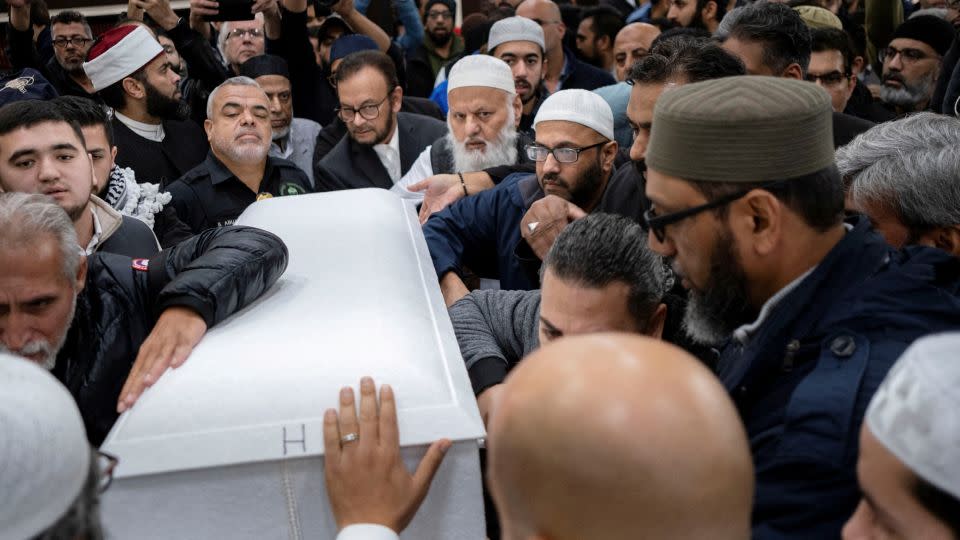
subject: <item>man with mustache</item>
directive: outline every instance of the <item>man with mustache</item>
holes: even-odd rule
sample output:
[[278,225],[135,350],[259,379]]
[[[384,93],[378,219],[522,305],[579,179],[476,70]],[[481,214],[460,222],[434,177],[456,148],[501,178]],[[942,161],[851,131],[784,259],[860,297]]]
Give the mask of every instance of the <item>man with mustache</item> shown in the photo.
[[950,47],[954,37],[954,30],[950,23],[938,17],[930,15],[921,15],[907,20],[896,29],[888,46],[878,51],[883,65],[880,101],[899,116],[928,109],[941,71],[941,59]]
[[519,128],[523,132],[531,132],[533,121],[540,106],[549,94],[543,81],[547,64],[545,53],[545,41],[543,29],[532,20],[521,17],[510,17],[496,22],[491,26],[487,46],[489,54],[503,60],[511,69],[514,80],[516,94],[520,97],[523,107]]
[[890,366],[910,343],[925,334],[960,328],[960,287],[956,259],[939,249],[920,247],[898,253],[860,217],[845,225],[843,184],[834,162],[831,97],[815,84],[785,78],[740,76],[684,85],[662,93],[657,100],[645,156],[647,168],[646,194],[652,205],[645,215],[651,249],[668,259],[690,295],[684,319],[688,333],[699,341],[721,346],[717,374],[734,399],[745,425],[757,473],[752,535],[754,539],[836,538],[860,498],[856,476],[857,443],[864,410]]
[[9,104],[0,109],[0,191],[42,194],[49,197],[65,211],[72,221],[81,250],[88,255],[98,252],[109,252],[136,258],[151,257],[159,251],[157,239],[146,224],[135,218],[123,216],[94,194],[94,168],[80,127],[64,114],[64,110],[56,102],[31,100]]
[[91,49],[83,68],[104,103],[114,109],[113,127],[118,154],[117,165],[133,169],[137,177],[165,184],[171,182],[202,161],[207,149],[207,144],[199,127],[189,119],[190,107],[181,100],[180,77],[173,69],[161,45],[146,27],[136,24],[126,24],[107,31]]
[[[555,195],[572,203],[588,213],[598,209],[607,189],[618,147],[613,136],[613,115],[607,103],[596,94],[585,90],[571,89],[554,93],[543,103],[535,121],[536,142],[526,148],[528,158],[536,162],[536,174],[515,174],[505,179],[497,187],[460,200],[442,211],[431,216],[424,226],[424,234],[448,306],[468,293],[461,276],[467,266],[481,278],[500,279],[500,289],[534,289],[538,284],[514,253],[521,240],[520,221],[530,204],[546,195]],[[528,224],[529,229],[551,229],[552,223]]]
[[455,0],[427,0],[423,13],[425,33],[422,44],[407,56],[407,92],[411,95],[419,97],[429,97],[434,87],[434,83],[439,71],[448,60],[462,52],[464,48],[464,40],[454,33],[456,10]]
[[303,194],[313,191],[307,175],[293,162],[268,155],[272,140],[269,99],[255,80],[240,76],[230,78],[211,92],[208,102],[205,128],[210,145],[210,152],[202,163],[168,186],[168,190],[172,196],[171,204],[175,207],[180,218],[196,233],[211,228],[231,225],[247,206],[260,199],[278,196]]
[[[449,107],[447,120],[449,132],[424,150],[394,189],[404,197],[422,200],[423,194],[418,188],[427,186],[421,182],[433,175],[480,171],[491,167],[516,164],[522,160],[523,148],[529,140],[517,133],[517,126],[521,109],[521,100],[514,90],[514,80],[509,66],[502,61],[488,55],[472,55],[459,60],[450,71],[447,90]],[[461,188],[466,191],[465,183]]]
[[6,3],[10,8],[8,42],[10,63],[16,70],[28,67],[38,70],[56,89],[59,95],[73,95],[85,97],[94,97],[95,89],[83,69],[82,64],[93,42],[92,31],[84,16],[78,11],[63,11],[51,18],[50,25],[54,56],[44,66],[34,40],[34,32],[30,22],[30,0],[11,0]]

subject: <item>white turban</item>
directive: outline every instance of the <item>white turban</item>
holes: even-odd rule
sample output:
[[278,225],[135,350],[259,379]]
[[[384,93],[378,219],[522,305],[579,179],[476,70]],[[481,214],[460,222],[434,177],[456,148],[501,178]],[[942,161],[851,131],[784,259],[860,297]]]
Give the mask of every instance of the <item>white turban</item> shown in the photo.
[[502,90],[511,94],[516,94],[515,85],[511,69],[503,60],[487,55],[477,54],[464,57],[455,63],[449,72],[447,94],[455,89],[465,87],[488,87]]
[[580,89],[569,89],[559,91],[549,96],[542,104],[534,120],[534,130],[540,122],[559,120],[576,123],[592,129],[609,140],[614,140],[614,125],[613,114],[610,107],[604,99],[594,92]]
[[956,498],[960,498],[960,418],[957,411],[960,406],[960,333],[950,333],[921,338],[908,348],[890,371],[871,401],[866,414],[866,423],[876,439],[919,477]]

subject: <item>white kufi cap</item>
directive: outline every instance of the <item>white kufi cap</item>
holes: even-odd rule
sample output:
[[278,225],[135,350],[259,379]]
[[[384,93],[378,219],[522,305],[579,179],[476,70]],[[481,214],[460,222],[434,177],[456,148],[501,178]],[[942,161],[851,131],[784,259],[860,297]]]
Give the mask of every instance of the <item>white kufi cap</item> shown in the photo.
[[545,51],[545,41],[543,31],[540,25],[530,19],[523,17],[516,16],[499,20],[491,26],[487,43],[487,50],[492,51],[499,45],[507,42],[520,41],[528,41],[539,45],[541,51]]
[[90,472],[90,448],[79,411],[71,395],[49,372],[31,361],[6,353],[0,353],[0,379],[4,388],[0,392],[0,491],[3,495],[3,502],[0,506],[0,538],[31,538],[55,524],[68,510],[81,492]]
[[592,129],[609,140],[614,140],[614,123],[612,111],[607,102],[597,94],[590,91],[579,89],[569,89],[559,91],[549,96],[542,104],[534,120],[534,130],[539,123],[547,121],[565,121],[580,124]]
[[906,350],[891,370],[872,399],[866,414],[866,423],[875,438],[919,477],[954,497],[960,498],[960,419],[957,413],[960,401],[960,332],[930,336],[918,340]]
[[512,94],[516,93],[514,80],[511,69],[504,61],[488,55],[477,54],[464,57],[456,62],[449,72],[447,92],[464,87],[486,87],[499,89]]

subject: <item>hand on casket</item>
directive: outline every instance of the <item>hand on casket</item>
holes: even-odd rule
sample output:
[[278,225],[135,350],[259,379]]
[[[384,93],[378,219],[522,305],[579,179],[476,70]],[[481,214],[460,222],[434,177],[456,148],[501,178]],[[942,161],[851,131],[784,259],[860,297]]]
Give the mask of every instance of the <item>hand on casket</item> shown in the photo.
[[141,346],[120,395],[117,410],[121,413],[132,406],[146,388],[152,386],[169,367],[175,368],[181,366],[208,329],[203,318],[191,309],[183,307],[170,307],[163,311],[153,329]]
[[442,439],[433,443],[412,476],[401,459],[396,407],[392,390],[388,385],[381,386],[379,409],[377,403],[376,388],[372,378],[364,377],[360,384],[360,404],[359,419],[356,411],[353,389],[348,387],[341,390],[339,419],[336,410],[328,410],[324,417],[325,473],[327,492],[338,529],[355,524],[376,524],[386,526],[399,534],[409,524],[426,495],[431,482],[451,444],[450,440]]

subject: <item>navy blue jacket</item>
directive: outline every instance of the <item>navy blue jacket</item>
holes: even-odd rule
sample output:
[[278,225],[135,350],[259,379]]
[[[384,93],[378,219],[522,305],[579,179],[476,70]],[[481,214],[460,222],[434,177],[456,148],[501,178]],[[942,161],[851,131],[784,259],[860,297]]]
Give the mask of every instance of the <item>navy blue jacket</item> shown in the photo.
[[561,75],[560,81],[562,90],[569,89],[578,89],[593,90],[605,86],[616,84],[616,81],[610,72],[605,71],[580,60],[576,56],[571,50],[564,48],[564,57],[567,64],[567,71]]
[[[423,230],[438,277],[442,278],[449,271],[460,273],[463,265],[481,278],[500,279],[500,288],[504,290],[529,290],[539,288],[539,261],[521,237],[520,221],[533,203],[545,196],[535,174],[516,173],[507,176],[496,187],[462,199],[433,215],[424,226]],[[632,171],[622,167],[611,174],[600,201],[593,211],[618,214],[640,222],[644,207],[641,200],[642,191]]]
[[856,475],[859,430],[867,404],[891,366],[910,343],[923,335],[960,328],[960,260],[932,248],[912,247],[901,252],[893,249],[871,230],[868,220],[861,218],[811,273],[775,307],[745,346],[732,339],[723,350],[718,370],[723,383],[731,393],[745,423],[756,468],[756,493],[753,516],[753,539],[784,539],[839,538],[843,523],[852,515],[859,498]]

